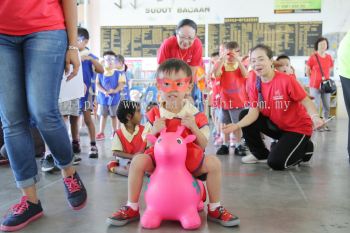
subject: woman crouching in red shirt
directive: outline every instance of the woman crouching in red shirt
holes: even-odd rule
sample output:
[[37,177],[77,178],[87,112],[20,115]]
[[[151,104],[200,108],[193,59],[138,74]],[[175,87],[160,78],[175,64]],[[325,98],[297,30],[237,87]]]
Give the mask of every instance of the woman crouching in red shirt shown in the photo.
[[[243,135],[252,154],[250,154],[242,158],[242,163],[248,163],[267,162],[270,167],[275,170],[281,170],[297,164],[303,161],[310,161],[313,151],[313,144],[310,140],[313,130],[313,122],[317,129],[324,124],[324,120],[320,119],[315,106],[296,79],[284,73],[276,71],[273,67],[272,52],[268,46],[262,45],[258,45],[252,49],[250,61],[254,71],[247,81],[247,89],[249,100],[250,108],[241,112],[239,122],[235,124],[230,124],[224,127],[224,132],[229,133],[237,130],[242,129]],[[278,143],[269,151],[266,147],[261,137],[262,133],[274,139],[278,139]]]

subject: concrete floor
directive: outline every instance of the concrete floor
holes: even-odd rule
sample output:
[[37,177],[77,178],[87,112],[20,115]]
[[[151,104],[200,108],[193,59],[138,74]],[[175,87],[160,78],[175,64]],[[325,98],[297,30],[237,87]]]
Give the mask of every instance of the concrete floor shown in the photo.
[[[219,157],[223,165],[223,187],[222,202],[226,208],[238,215],[241,220],[241,226],[232,228],[226,228],[211,222],[207,223],[205,211],[201,213],[202,221],[202,226],[194,232],[229,232],[252,233],[258,232],[271,233],[330,233],[350,232],[350,170],[346,151],[347,133],[347,120],[335,120],[330,124],[332,132],[319,132],[313,137],[317,145],[311,166],[295,168],[285,171],[271,171],[265,164],[251,165],[244,165],[240,163],[240,158],[233,155]],[[88,205],[82,210],[77,212],[70,210],[64,197],[63,186],[59,173],[53,174],[42,174],[42,178],[39,184],[39,194],[45,213],[44,217],[31,224],[21,232],[31,233],[72,232],[96,233],[105,232],[163,232],[185,232],[177,222],[165,222],[157,230],[146,230],[141,228],[138,222],[122,227],[110,227],[105,223],[106,217],[127,201],[127,178],[106,172],[106,163],[111,157],[109,139],[98,143],[101,157],[97,160],[89,159],[87,155],[88,147],[88,140],[86,134],[82,136],[82,163],[77,167],[88,191]],[[0,215],[2,216],[10,206],[18,201],[20,197],[20,193],[15,187],[11,171],[8,167],[0,166]],[[215,149],[211,144],[208,149],[208,153],[214,153]]]

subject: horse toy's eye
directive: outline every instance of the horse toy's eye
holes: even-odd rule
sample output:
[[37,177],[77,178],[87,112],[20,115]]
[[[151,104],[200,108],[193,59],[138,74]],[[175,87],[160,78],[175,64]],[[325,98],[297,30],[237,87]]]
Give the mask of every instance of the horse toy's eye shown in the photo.
[[178,144],[182,144],[182,140],[179,138],[178,137],[177,142]]
[[162,140],[162,138],[159,138],[157,142],[160,143]]

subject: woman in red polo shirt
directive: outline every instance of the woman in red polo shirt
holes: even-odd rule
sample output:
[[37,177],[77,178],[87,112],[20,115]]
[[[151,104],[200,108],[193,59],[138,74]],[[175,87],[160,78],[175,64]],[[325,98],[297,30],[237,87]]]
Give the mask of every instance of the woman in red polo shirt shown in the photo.
[[182,19],[178,24],[175,31],[174,35],[164,40],[160,47],[158,51],[157,58],[158,65],[162,63],[168,59],[175,58],[180,59],[187,63],[191,68],[193,76],[195,81],[192,91],[192,97],[195,102],[195,106],[201,111],[203,111],[202,94],[198,88],[196,83],[197,83],[195,75],[199,67],[203,64],[202,57],[202,44],[201,40],[197,36],[197,24],[193,20],[189,19]]
[[29,129],[29,121],[34,121],[52,152],[57,166],[62,169],[63,181],[67,198],[71,207],[76,210],[84,207],[87,197],[84,186],[75,170],[72,166],[73,154],[67,131],[58,108],[58,98],[64,69],[68,73],[71,63],[74,70],[68,75],[67,80],[71,79],[78,73],[79,63],[77,40],[77,10],[75,1],[67,0],[33,0],[29,1],[15,0],[2,0],[0,7],[0,72],[1,76],[0,95],[0,115],[3,124],[5,145],[18,188],[22,191],[23,195],[20,202],[12,207],[1,222],[0,231],[15,231],[21,229],[31,222],[37,219],[43,215],[43,210],[36,193],[36,184],[39,180],[33,142]]
[[[326,80],[330,79],[330,73],[333,67],[333,60],[331,56],[325,52],[329,47],[329,43],[327,38],[321,37],[315,42],[314,47],[315,51],[309,58],[306,65],[306,73],[310,80],[309,86],[310,88],[310,96],[314,97],[314,102],[318,111],[320,107],[320,103],[322,100],[322,107],[323,115],[324,119],[328,119],[330,112],[330,93],[325,93],[320,89],[322,80]],[[319,130],[329,131],[327,124]]]
[[[243,110],[240,115],[240,121],[235,124],[230,124],[224,127],[223,132],[228,133],[233,132],[241,128],[243,132],[243,136],[252,154],[246,156],[242,158],[242,163],[248,163],[267,162],[270,167],[275,170],[282,170],[286,168],[297,164],[301,162],[310,160],[313,152],[313,144],[310,139],[313,129],[313,122],[316,127],[320,127],[325,123],[319,117],[314,105],[296,79],[284,73],[276,71],[273,67],[272,52],[268,46],[262,45],[258,45],[252,49],[250,61],[254,72],[247,80],[247,88],[250,105],[249,110]],[[261,133],[278,140],[275,146],[269,151],[266,147],[261,137]]]

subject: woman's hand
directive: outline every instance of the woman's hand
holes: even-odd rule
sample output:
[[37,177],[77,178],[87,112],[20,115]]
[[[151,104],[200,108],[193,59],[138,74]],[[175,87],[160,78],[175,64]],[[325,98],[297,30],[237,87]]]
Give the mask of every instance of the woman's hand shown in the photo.
[[223,133],[227,134],[232,133],[240,129],[240,128],[237,124],[231,123],[232,124],[225,125],[222,127]]
[[[69,49],[66,53],[65,73],[68,77],[67,76],[66,81],[68,81],[75,77],[78,73],[79,68],[80,64],[78,52],[78,50]],[[68,74],[70,70],[70,65],[74,66],[72,72],[68,75]]]

